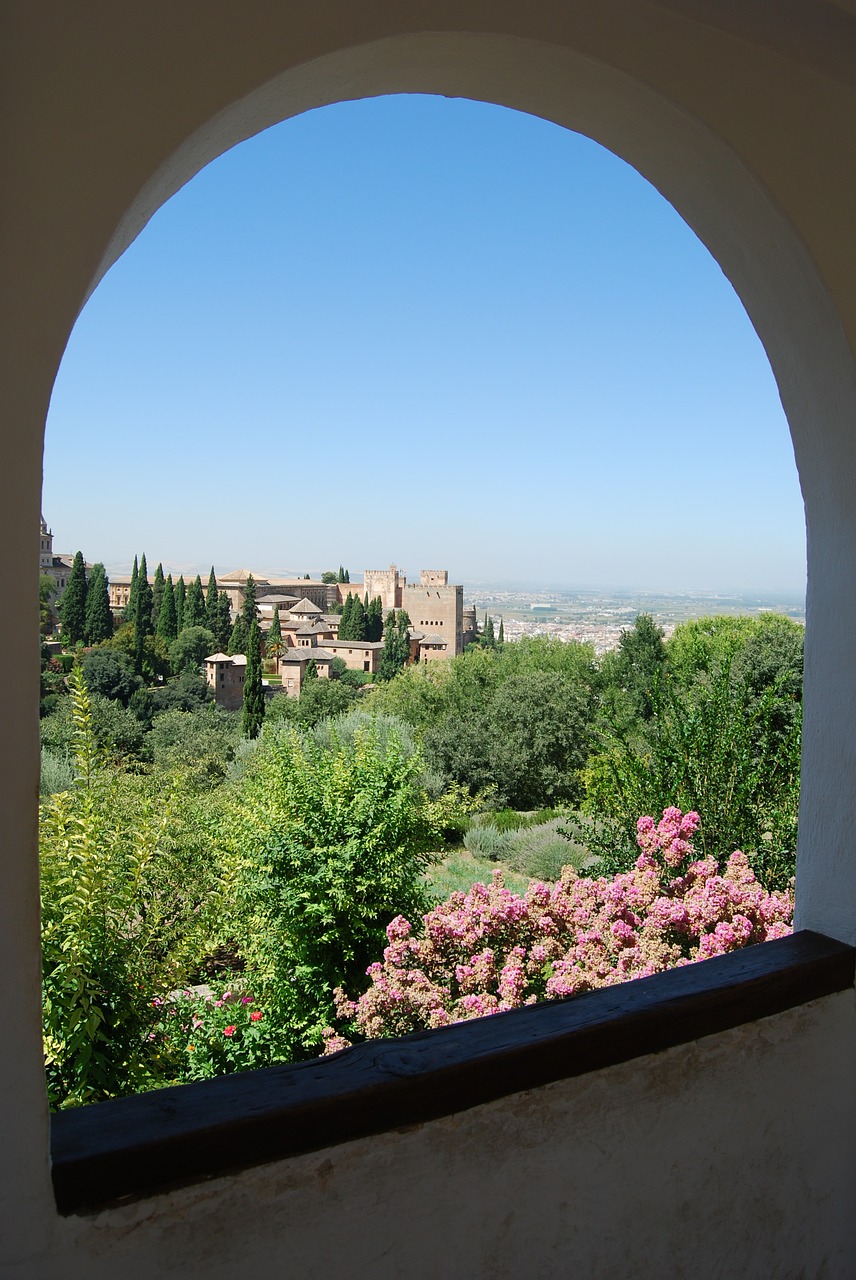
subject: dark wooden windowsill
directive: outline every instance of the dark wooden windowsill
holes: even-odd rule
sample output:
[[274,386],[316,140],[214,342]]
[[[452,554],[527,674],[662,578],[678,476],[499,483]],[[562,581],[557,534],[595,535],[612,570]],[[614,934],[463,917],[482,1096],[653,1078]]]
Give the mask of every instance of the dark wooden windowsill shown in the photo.
[[771,1015],[853,986],[855,949],[808,931],[780,940],[565,1001],[524,1008],[433,1031],[359,1045],[330,1058],[234,1075],[56,1113],[51,1126],[53,1184],[60,1214],[84,1213],[350,1140],[442,1117],[521,1091],[632,1059]]

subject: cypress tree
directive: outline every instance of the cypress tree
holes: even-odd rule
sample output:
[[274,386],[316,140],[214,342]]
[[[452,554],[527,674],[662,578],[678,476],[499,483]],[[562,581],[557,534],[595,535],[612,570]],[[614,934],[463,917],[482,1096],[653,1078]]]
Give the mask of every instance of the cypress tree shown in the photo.
[[175,600],[176,620],[177,634],[183,629],[186,594],[186,587],[182,574],[177,581],[175,588]]
[[157,625],[162,605],[163,596],[165,587],[165,579],[161,563],[159,563],[154,575],[152,593],[152,623],[156,634],[157,632]]
[[282,651],[283,645],[279,610],[275,607],[272,624],[267,634],[266,651],[269,656],[278,656]]
[[187,589],[183,617],[182,629],[193,627],[204,627],[206,623],[206,608],[200,576],[198,574]]
[[174,590],[171,573],[165,581],[159,613],[156,626],[156,634],[162,638],[168,645],[177,638],[178,633]]
[[355,596],[354,601],[351,620],[351,633],[348,638],[355,640],[362,641],[366,639],[367,628],[366,619],[366,610],[359,596]]
[[97,644],[109,638],[113,633],[113,620],[109,600],[109,585],[104,566],[100,561],[92,568],[87,589],[85,615],[85,639],[87,644]]
[[243,697],[243,705],[241,731],[244,737],[253,738],[257,736],[263,722],[265,713],[260,650],[261,637],[257,620],[254,618],[249,629],[247,648],[247,661]]
[[207,586],[205,600],[205,609],[206,619],[204,624],[216,637],[219,618],[219,592],[213,565],[212,564]]
[[224,589],[218,592],[217,605],[217,613],[215,634],[219,648],[224,651],[229,642],[232,626],[230,597]]
[[239,654],[245,652],[247,645],[247,636],[243,621],[242,614],[237,614],[226,648],[226,653],[229,655]]
[[142,554],[140,561],[137,583],[136,599],[134,619],[135,627],[140,630],[143,636],[153,634],[152,614],[153,606],[153,595],[152,588],[148,581],[147,573],[146,556]]
[[498,644],[504,644],[504,622],[501,616],[498,637]]
[[122,613],[122,622],[133,622],[135,617],[138,574],[138,562],[137,557],[135,554],[132,571],[128,601]]
[[491,616],[486,614],[482,640],[482,644],[486,647],[495,647],[496,641],[493,621]]
[[408,628],[411,622],[405,610],[400,610],[397,619],[394,611],[389,612],[386,619],[384,637],[384,647],[381,654],[378,672],[379,680],[391,680],[408,662],[410,654],[410,642]]
[[241,613],[245,630],[248,636],[253,621],[258,621],[259,613],[256,602],[256,585],[252,574],[248,574],[245,586],[244,597]]
[[86,624],[87,587],[85,566],[82,554],[79,550],[75,555],[69,579],[58,606],[58,612],[62,626],[63,641],[68,644],[74,644],[84,639]]
[[337,578],[337,582],[342,583],[346,582],[345,581],[344,567],[340,564]]
[[350,583],[350,579],[349,570],[346,569],[345,572],[344,580],[346,583]]
[[340,620],[338,635],[339,639],[348,640],[355,638],[352,633],[353,597],[349,594],[346,598]]
[[382,639],[384,626],[382,603],[381,599],[378,595],[370,601],[366,613],[366,637],[368,641],[376,642]]

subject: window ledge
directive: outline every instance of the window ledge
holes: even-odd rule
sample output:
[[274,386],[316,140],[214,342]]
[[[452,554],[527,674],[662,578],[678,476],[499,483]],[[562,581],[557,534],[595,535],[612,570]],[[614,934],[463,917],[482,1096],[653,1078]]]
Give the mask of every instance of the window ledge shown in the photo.
[[51,1122],[52,1174],[59,1213],[80,1214],[407,1125],[429,1121],[516,1093],[656,1052],[775,1014],[853,986],[855,949],[806,930],[789,937],[563,1001],[523,1008],[397,1039],[370,1041],[328,1058],[237,1074],[56,1113]]

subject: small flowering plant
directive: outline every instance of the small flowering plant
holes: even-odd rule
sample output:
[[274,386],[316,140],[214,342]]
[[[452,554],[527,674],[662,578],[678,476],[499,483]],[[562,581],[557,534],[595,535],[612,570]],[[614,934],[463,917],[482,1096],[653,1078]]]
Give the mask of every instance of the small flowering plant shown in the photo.
[[699,814],[668,807],[659,822],[648,815],[637,820],[638,857],[631,871],[604,878],[579,877],[569,865],[552,888],[534,879],[523,897],[508,891],[498,870],[489,886],[476,883],[468,893],[457,893],[425,915],[422,933],[416,937],[408,920],[399,915],[387,927],[388,947],[366,971],[372,985],[356,1000],[338,988],[335,1001],[344,1034],[329,1028],[324,1032],[325,1054],[348,1046],[349,1038],[378,1038],[451,1023],[556,997],[566,997],[690,963],[791,933],[794,901],[790,892],[770,892],[757,881],[744,853],[735,850],[721,868],[714,858],[698,859],[691,839],[699,827]]
[[153,1004],[160,1006],[161,1018],[154,1035],[162,1039],[164,1060],[170,1062],[177,1080],[187,1082],[269,1065],[275,1058],[271,1043],[271,1030],[266,1012],[236,978],[212,991],[201,991],[191,988]]

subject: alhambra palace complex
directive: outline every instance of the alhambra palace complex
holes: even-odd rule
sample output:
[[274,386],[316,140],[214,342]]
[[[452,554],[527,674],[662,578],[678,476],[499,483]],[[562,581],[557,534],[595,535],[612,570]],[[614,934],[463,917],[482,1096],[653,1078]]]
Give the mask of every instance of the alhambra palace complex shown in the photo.
[[[405,609],[410,619],[411,661],[434,661],[459,654],[477,633],[475,608],[463,608],[463,586],[449,583],[447,570],[421,570],[418,583],[408,584],[405,575],[393,564],[386,570],[365,570],[362,582],[329,583],[305,578],[269,578],[252,573],[263,636],[270,628],[278,612],[284,650],[276,660],[284,694],[298,697],[310,660],[321,678],[330,678],[333,658],[341,658],[349,669],[374,674],[377,670],[384,641],[338,640],[341,614],[333,610],[350,596],[381,599],[384,616],[391,610]],[[246,656],[215,653],[206,658],[206,678],[219,705],[235,710],[242,705]],[[42,516],[40,530],[40,573],[55,577],[58,594],[65,588],[74,556],[53,552],[53,536]],[[229,595],[233,620],[242,608],[249,570],[241,569],[217,578],[218,588]],[[110,606],[117,615],[128,603],[132,578],[120,575],[109,579]]]

